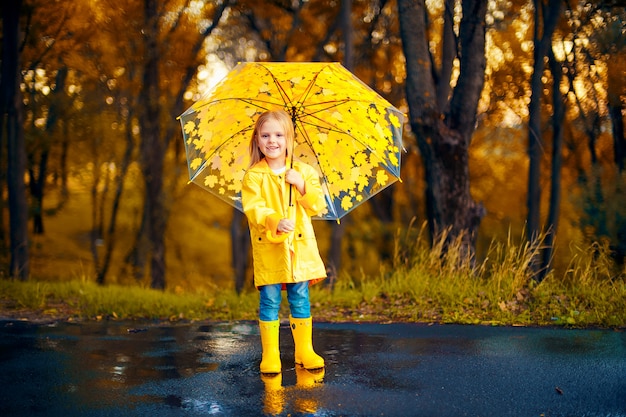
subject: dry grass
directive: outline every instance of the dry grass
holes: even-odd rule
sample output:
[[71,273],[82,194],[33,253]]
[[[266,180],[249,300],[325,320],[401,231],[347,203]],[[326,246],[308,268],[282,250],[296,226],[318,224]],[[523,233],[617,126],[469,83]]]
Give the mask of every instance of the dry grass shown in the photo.
[[[427,249],[423,230],[398,233],[395,257],[391,265],[381,264],[378,274],[357,276],[341,275],[332,291],[320,284],[312,288],[311,298],[315,320],[334,321],[407,321],[499,325],[560,325],[564,326],[626,328],[626,287],[623,271],[616,271],[604,246],[574,247],[571,265],[563,276],[548,275],[541,283],[535,282],[528,273],[528,265],[536,249],[525,243],[507,242],[493,243],[485,260],[479,263],[461,262],[457,245],[453,246],[444,254],[440,245]],[[0,281],[2,307],[0,316],[33,318],[92,319],[223,320],[253,320],[257,318],[258,294],[253,288],[238,296],[232,289],[213,285],[190,291],[178,285],[166,291],[155,291],[138,284],[97,286],[84,277],[63,282],[33,281],[24,283],[6,280]]]

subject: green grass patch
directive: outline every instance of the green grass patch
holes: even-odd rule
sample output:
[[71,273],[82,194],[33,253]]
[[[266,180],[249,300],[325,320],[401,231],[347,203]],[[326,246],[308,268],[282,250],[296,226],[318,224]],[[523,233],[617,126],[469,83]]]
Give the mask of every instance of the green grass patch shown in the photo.
[[256,299],[252,293],[239,296],[233,292],[225,291],[217,294],[201,293],[184,293],[180,291],[160,291],[134,286],[109,285],[101,286],[91,282],[81,281],[59,282],[25,282],[2,280],[0,286],[2,297],[3,313],[18,318],[30,318],[34,315],[39,318],[56,317],[75,319],[117,319],[121,320],[138,319],[179,320],[217,320],[252,319],[256,317]]
[[[364,272],[357,277],[342,273],[332,289],[320,284],[311,288],[312,311],[315,319],[321,321],[425,322],[494,325],[554,325],[572,327],[595,327],[626,328],[626,285],[624,272],[612,263],[608,248],[595,244],[588,247],[574,248],[570,265],[561,277],[551,273],[539,284],[529,273],[529,266],[538,249],[526,243],[494,242],[484,260],[478,262],[462,257],[460,241],[444,250],[442,243],[428,248],[423,229],[416,232],[410,230],[398,234],[395,255],[390,264],[381,264],[378,273],[373,276]],[[85,278],[66,282],[0,280],[0,317],[89,319],[228,320],[256,320],[258,312],[258,293],[254,288],[237,295],[233,289],[214,286],[191,291],[178,286],[166,291],[151,290],[138,284],[99,286]],[[284,298],[282,317],[288,316],[287,302]]]

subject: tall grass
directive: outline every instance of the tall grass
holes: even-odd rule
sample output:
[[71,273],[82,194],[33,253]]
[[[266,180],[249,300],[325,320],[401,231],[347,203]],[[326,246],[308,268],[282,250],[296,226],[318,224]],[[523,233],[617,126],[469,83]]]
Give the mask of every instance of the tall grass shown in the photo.
[[383,318],[397,320],[504,325],[552,325],[626,327],[626,288],[624,271],[617,271],[606,246],[595,244],[585,247],[573,247],[571,264],[562,277],[550,272],[539,284],[532,276],[530,265],[541,250],[541,238],[536,245],[531,245],[524,239],[516,243],[510,235],[506,242],[492,242],[486,257],[479,262],[463,256],[461,241],[457,239],[444,250],[443,238],[429,249],[425,231],[423,227],[415,233],[410,230],[397,235],[395,257],[390,267],[381,266],[380,274],[373,277],[343,277],[338,282],[334,292],[314,291],[312,296],[319,308],[330,309],[335,305],[334,318],[359,319]]
[[[430,247],[424,226],[418,229],[411,224],[409,228],[397,233],[393,260],[387,264],[381,264],[378,273],[372,276],[362,272],[359,276],[341,275],[332,289],[321,285],[312,286],[311,301],[316,320],[339,321],[409,321],[501,325],[558,325],[585,327],[594,326],[620,328],[626,327],[626,294],[625,271],[617,269],[610,257],[608,246],[597,244],[571,247],[571,261],[566,271],[558,277],[553,271],[540,283],[534,280],[529,267],[540,249],[540,245],[529,245],[524,238],[517,243],[510,235],[506,242],[492,242],[485,258],[479,261],[464,257],[460,240],[454,241],[444,249],[443,239]],[[98,286],[86,279],[67,282],[20,282],[0,280],[0,316],[9,314],[14,317],[30,314],[78,319],[241,320],[257,319],[258,295],[254,289],[239,295],[231,289],[211,287],[191,292],[178,287],[168,291],[156,291],[136,286]],[[283,315],[289,314],[283,302]]]

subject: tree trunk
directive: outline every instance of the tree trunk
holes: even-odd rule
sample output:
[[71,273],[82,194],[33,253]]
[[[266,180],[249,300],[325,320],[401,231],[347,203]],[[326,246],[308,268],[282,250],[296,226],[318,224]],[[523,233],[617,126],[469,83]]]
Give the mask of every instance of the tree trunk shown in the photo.
[[2,78],[1,101],[5,111],[0,115],[3,119],[6,110],[7,150],[7,177],[10,223],[10,248],[11,252],[10,271],[10,276],[23,280],[27,280],[30,273],[28,237],[27,223],[28,219],[28,208],[24,178],[26,158],[23,128],[22,100],[19,90],[19,27],[21,0],[13,0],[3,5],[3,27]]
[[[176,29],[166,33],[161,32],[160,19],[168,20],[173,16],[159,15],[168,12],[162,7],[163,3],[157,0],[144,0],[143,56],[144,58],[142,80],[138,103],[138,116],[141,133],[140,156],[145,184],[145,235],[140,231],[137,237],[138,248],[131,253],[127,259],[135,257],[134,270],[140,273],[144,255],[146,236],[150,246],[150,271],[152,288],[162,289],[166,287],[165,242],[165,234],[169,210],[168,190],[163,186],[164,159],[169,142],[176,128],[160,129],[162,108],[160,102],[161,97],[159,65],[164,54],[162,48],[166,48]],[[222,16],[231,2],[225,1],[216,6],[211,17],[204,21],[210,23],[199,33],[191,50],[190,63],[182,80],[174,102],[174,107],[179,107],[183,102],[184,95],[190,81],[197,70],[196,64],[199,54],[203,54],[204,41],[217,26]],[[176,23],[174,28],[181,27]]]
[[[346,233],[346,220],[342,223],[333,223],[330,232],[330,244],[328,247],[328,254],[326,257],[326,270],[327,278],[325,282],[326,286],[333,288],[337,279],[337,274],[341,267],[341,254],[343,243],[343,239]],[[352,19],[352,0],[341,0],[340,25],[343,32],[343,45],[344,49],[343,58],[343,66],[351,72],[354,68],[354,37]]]
[[248,267],[248,260],[250,245],[250,237],[249,228],[247,224],[246,219],[243,213],[237,209],[233,209],[233,217],[230,230],[231,238],[232,264],[235,275],[235,287],[237,294],[241,293],[245,287],[247,267]]
[[623,110],[621,105],[619,104],[609,104],[609,113],[611,117],[613,137],[614,141],[614,160],[619,172],[623,172],[626,164],[626,139],[624,135]]
[[[34,169],[34,166],[28,169],[29,175],[29,183],[30,193],[32,198],[31,209],[33,219],[33,234],[40,235],[44,235],[43,210],[43,204],[45,188],[45,179],[47,175],[47,166],[49,155],[49,149],[47,149],[47,144],[45,149],[42,148],[37,170]],[[36,161],[32,161],[34,165]],[[40,173],[37,176],[36,172]]]
[[[90,243],[90,248],[96,272],[97,272],[100,264],[100,247],[102,246],[103,234],[103,226],[102,221],[104,209],[104,202],[108,193],[107,178],[102,179],[101,161],[99,151],[99,145],[103,139],[99,138],[91,142],[92,147],[91,152],[93,156],[93,179],[90,192],[91,202],[91,220]],[[96,280],[98,284],[104,284],[98,276]],[[102,181],[105,186],[101,186]],[[98,191],[102,187],[102,192]]]
[[[33,233],[41,235],[45,233],[43,217],[43,209],[45,193],[46,181],[48,173],[48,163],[51,145],[51,138],[57,125],[61,112],[60,107],[62,103],[68,71],[67,67],[63,66],[57,71],[55,79],[55,86],[50,96],[51,100],[48,112],[45,129],[45,134],[39,150],[40,154],[38,163],[35,159],[36,151],[33,152],[32,158],[32,163],[29,169],[29,175],[30,179],[29,183],[32,200]],[[35,170],[35,165],[39,166]]]
[[117,223],[117,217],[121,201],[126,176],[131,163],[135,145],[133,140],[132,127],[133,114],[132,109],[129,109],[126,121],[126,147],[124,155],[120,165],[120,171],[115,180],[115,190],[111,210],[108,229],[104,238],[104,254],[102,262],[99,264],[96,263],[96,281],[100,284],[104,284],[116,243],[116,238],[115,234]]
[[164,144],[161,137],[160,120],[159,58],[158,29],[158,2],[154,0],[145,0],[144,52],[145,60],[143,74],[143,81],[139,97],[141,137],[141,156],[142,168],[145,184],[147,219],[147,231],[151,246],[150,268],[151,280],[151,287],[155,289],[164,289],[166,285],[165,268],[165,244],[166,210],[162,189],[163,185]]
[[561,170],[563,162],[562,150],[563,144],[563,123],[565,111],[565,107],[564,98],[560,92],[560,88],[562,77],[562,65],[557,61],[551,48],[549,50],[550,68],[553,79],[552,93],[554,112],[552,119],[553,134],[552,157],[552,168],[550,198],[550,203],[548,217],[548,225],[546,233],[545,246],[543,253],[543,258],[539,273],[537,277],[538,281],[542,281],[551,269],[552,258],[554,253],[554,246],[558,229],[561,195],[561,178],[562,174]]
[[437,82],[450,83],[449,79],[435,79],[429,48],[429,41],[426,20],[427,13],[424,1],[398,0],[400,28],[406,62],[406,78],[407,98],[410,111],[410,123],[424,162],[426,185],[426,200],[429,229],[433,240],[444,238],[446,245],[460,238],[462,255],[472,258],[475,251],[475,239],[480,222],[484,214],[484,208],[471,198],[469,184],[469,148],[476,120],[476,110],[484,82],[485,57],[484,53],[486,0],[466,0],[462,2],[463,15],[460,27],[460,74],[450,102],[450,112],[445,115],[437,101]]
[[68,179],[68,171],[67,164],[69,147],[70,139],[69,141],[70,133],[70,121],[65,120],[63,123],[63,133],[61,141],[61,150],[59,158],[60,194],[60,198],[56,209],[61,209],[65,204],[69,198]]
[[[545,9],[540,1],[534,0],[535,12],[534,57],[533,71],[531,82],[531,96],[529,108],[528,150],[529,162],[527,206],[527,237],[532,244],[536,244],[541,234],[540,221],[540,205],[541,191],[540,184],[541,160],[544,147],[541,124],[541,100],[543,88],[542,80],[544,67],[544,59],[551,45],[552,36],[559,16],[560,6],[560,0],[550,0],[549,6]],[[532,272],[536,274],[540,271],[541,263],[539,259],[534,259],[531,265]]]
[[[436,72],[437,80],[449,80],[451,76],[455,59],[457,55],[457,40],[454,31],[454,0],[445,0],[444,21],[442,44],[442,61],[441,70]],[[447,112],[451,93],[451,87],[449,82],[437,82],[436,86],[437,92],[437,100],[438,108],[443,112]]]
[[344,50],[343,65],[352,72],[354,64],[354,39],[352,17],[352,0],[341,0],[341,26],[343,29]]
[[330,243],[326,263],[327,278],[323,284],[332,289],[334,286],[338,277],[338,272],[342,263],[342,257],[343,239],[345,235],[345,228],[349,219],[346,219],[339,223],[333,223],[331,226],[331,232]]
[[[607,63],[607,73],[608,109],[612,127],[614,155],[614,161],[620,173],[623,172],[626,166],[626,138],[624,135],[624,107],[623,96],[625,89],[624,84],[626,80],[624,76],[624,69],[626,65],[626,57],[623,52],[617,54],[617,56],[612,55]],[[621,44],[617,39],[611,44],[618,45]],[[620,24],[614,21],[615,26]],[[621,35],[623,40],[623,29]]]
[[146,230],[148,221],[147,218],[147,203],[145,199],[144,200],[141,222],[135,236],[135,241],[130,251],[125,258],[125,264],[131,267],[130,273],[132,274],[136,281],[140,282],[145,278],[146,272],[146,265],[150,250],[150,244]]
[[381,224],[381,233],[380,238],[377,243],[378,251],[381,261],[386,261],[391,260],[393,253],[395,241],[394,240],[395,236],[393,232],[393,222],[394,192],[392,187],[388,187],[369,200],[372,211]]
[[[331,227],[331,235],[329,248],[326,262],[327,278],[324,285],[333,288],[337,278],[338,271],[340,270],[342,261],[342,244],[345,233],[345,220],[344,223],[333,223]],[[342,0],[341,5],[341,14],[340,18],[344,41],[344,49],[343,66],[352,72],[354,65],[354,47],[353,34],[352,11],[352,0]]]

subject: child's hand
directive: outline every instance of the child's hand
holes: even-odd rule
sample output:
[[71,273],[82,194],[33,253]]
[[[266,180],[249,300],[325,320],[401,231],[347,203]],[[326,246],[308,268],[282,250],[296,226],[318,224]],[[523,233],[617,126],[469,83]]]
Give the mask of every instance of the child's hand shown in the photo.
[[305,182],[303,177],[300,172],[293,169],[288,169],[285,174],[285,181],[290,184],[294,185],[297,190],[303,195],[306,193],[305,186]]
[[285,218],[280,220],[277,226],[277,232],[280,233],[288,233],[294,231],[295,227],[295,221],[291,219]]

